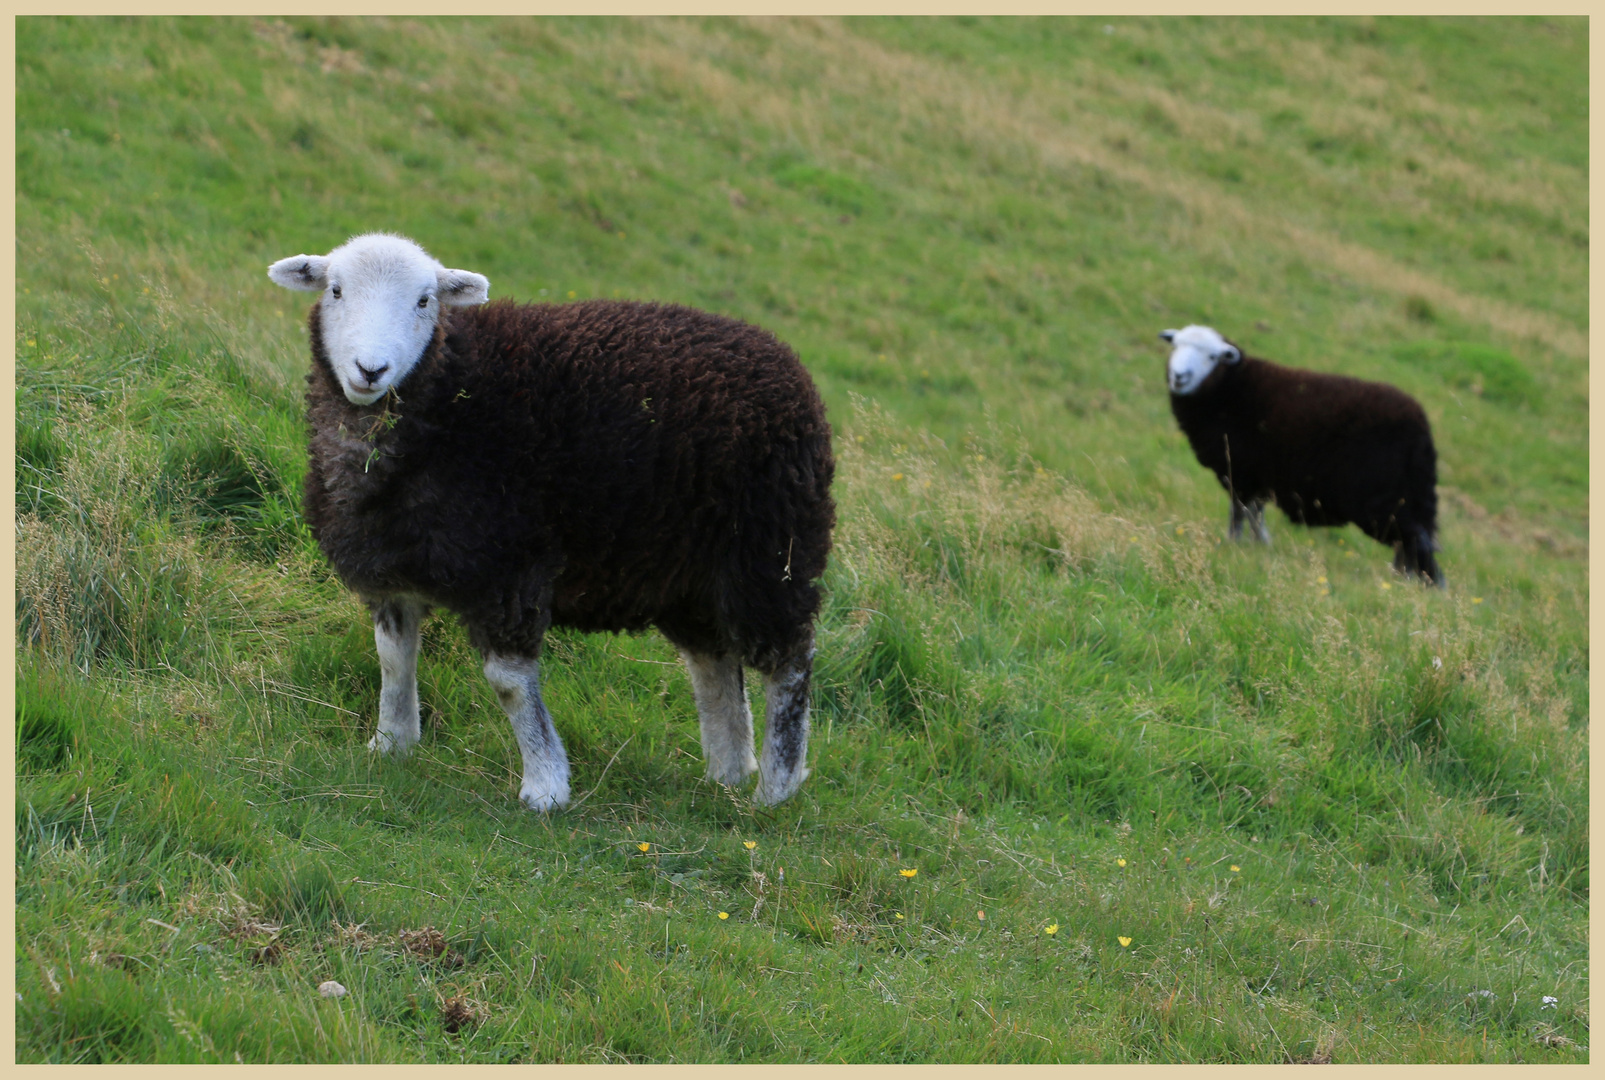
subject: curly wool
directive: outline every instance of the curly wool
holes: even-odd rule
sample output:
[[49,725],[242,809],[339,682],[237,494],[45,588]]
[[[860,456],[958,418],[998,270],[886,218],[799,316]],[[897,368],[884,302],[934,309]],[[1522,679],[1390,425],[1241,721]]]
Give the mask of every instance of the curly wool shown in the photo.
[[479,648],[533,656],[548,624],[587,630],[638,631],[655,624],[675,644],[709,654],[735,653],[764,672],[808,645],[834,520],[830,434],[821,399],[794,352],[770,334],[746,323],[679,306],[613,301],[526,305],[505,302],[451,310],[399,391],[367,407],[347,401],[324,350],[318,304],[308,317],[313,357],[307,400],[311,434],[304,509],[314,536],[343,581],[371,602],[402,593],[458,612]]

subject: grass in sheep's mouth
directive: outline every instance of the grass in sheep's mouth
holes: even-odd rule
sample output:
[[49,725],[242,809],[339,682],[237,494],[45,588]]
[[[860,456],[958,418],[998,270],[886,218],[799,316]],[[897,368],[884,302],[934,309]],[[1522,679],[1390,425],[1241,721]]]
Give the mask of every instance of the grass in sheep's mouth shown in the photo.
[[[1587,25],[1581,21],[1251,20],[26,20],[17,22],[17,1058],[26,1061],[990,1061],[1587,1060]],[[405,233],[520,300],[623,295],[689,303],[759,322],[799,348],[838,425],[840,526],[820,633],[810,781],[774,811],[704,782],[689,686],[666,642],[555,633],[542,674],[585,806],[547,819],[517,808],[517,748],[461,630],[438,616],[424,628],[424,741],[403,765],[368,755],[380,678],[365,611],[331,576],[302,523],[304,310],[265,279],[268,262],[375,228]],[[1222,545],[1227,504],[1169,419],[1159,329],[1210,322],[1260,356],[1394,382],[1424,402],[1439,442],[1446,595],[1393,580],[1386,551],[1351,530],[1306,533],[1272,516],[1273,548]]]

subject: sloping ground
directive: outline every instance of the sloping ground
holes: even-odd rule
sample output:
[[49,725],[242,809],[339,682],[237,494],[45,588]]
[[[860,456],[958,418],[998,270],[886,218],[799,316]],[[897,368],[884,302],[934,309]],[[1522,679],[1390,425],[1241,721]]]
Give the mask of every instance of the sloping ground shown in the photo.
[[[18,1057],[23,1060],[1157,1060],[1172,1061],[1587,1060],[1587,25],[1547,20],[24,20],[18,23]],[[775,813],[704,782],[688,684],[658,637],[552,635],[546,686],[585,804],[548,821],[515,808],[517,750],[460,629],[441,617],[425,633],[425,742],[404,766],[366,755],[379,675],[363,611],[328,573],[301,520],[303,308],[264,279],[267,262],[378,227],[407,233],[517,299],[628,295],[692,303],[763,323],[799,347],[836,423],[841,518],[820,631],[811,780]],[[1158,329],[1209,320],[1262,356],[1396,382],[1427,407],[1441,454],[1445,594],[1393,578],[1386,552],[1351,529],[1311,533],[1277,521],[1271,550],[1223,546],[1224,501],[1169,419]]]

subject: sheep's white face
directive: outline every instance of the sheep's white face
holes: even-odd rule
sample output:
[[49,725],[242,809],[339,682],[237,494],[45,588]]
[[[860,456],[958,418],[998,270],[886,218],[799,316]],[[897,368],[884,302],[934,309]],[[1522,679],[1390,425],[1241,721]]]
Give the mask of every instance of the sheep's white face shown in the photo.
[[1197,391],[1219,363],[1238,363],[1242,357],[1240,350],[1229,343],[1212,328],[1200,325],[1190,325],[1180,330],[1166,330],[1161,332],[1160,337],[1175,346],[1168,362],[1168,384],[1171,394],[1186,395]]
[[488,300],[489,280],[479,274],[446,268],[412,240],[387,234],[368,234],[354,238],[324,256],[301,255],[277,261],[269,269],[269,278],[283,287],[303,291],[321,291],[320,325],[327,355],[347,399],[358,405],[372,404],[401,383],[419,361],[435,333],[442,307],[476,305]]

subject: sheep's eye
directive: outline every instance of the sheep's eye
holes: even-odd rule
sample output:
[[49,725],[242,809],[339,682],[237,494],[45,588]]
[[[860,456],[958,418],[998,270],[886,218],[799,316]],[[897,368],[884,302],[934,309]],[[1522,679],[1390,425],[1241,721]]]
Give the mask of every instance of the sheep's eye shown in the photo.
[[341,288],[338,284],[331,286],[331,294],[333,298],[338,299],[341,297]]
[[426,295],[420,297],[418,304],[418,308],[426,308],[428,305],[429,297]]

